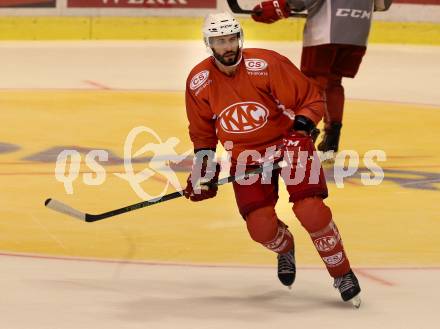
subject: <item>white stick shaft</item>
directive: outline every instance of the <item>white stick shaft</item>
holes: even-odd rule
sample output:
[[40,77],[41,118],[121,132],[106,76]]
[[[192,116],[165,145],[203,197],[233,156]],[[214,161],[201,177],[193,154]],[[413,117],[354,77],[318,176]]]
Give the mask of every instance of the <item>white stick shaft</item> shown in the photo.
[[45,206],[53,210],[79,219],[83,221],[85,221],[86,218],[86,214],[75,209],[59,201],[53,199],[48,199],[50,200],[47,200]]

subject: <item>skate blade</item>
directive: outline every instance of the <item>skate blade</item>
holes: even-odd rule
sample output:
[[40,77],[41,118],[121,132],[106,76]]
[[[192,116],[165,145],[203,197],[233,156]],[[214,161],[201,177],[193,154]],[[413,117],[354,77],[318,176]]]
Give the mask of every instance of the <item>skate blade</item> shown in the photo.
[[359,295],[358,295],[354,297],[349,301],[353,304],[352,305],[357,309],[360,308],[361,303],[361,299]]

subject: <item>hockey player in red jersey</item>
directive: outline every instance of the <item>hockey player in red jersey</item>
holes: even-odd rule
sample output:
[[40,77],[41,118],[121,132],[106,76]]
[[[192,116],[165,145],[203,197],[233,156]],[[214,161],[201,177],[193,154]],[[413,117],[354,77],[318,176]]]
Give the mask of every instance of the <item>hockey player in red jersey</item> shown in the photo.
[[[343,247],[341,237],[333,220],[331,210],[323,201],[328,194],[324,175],[316,155],[310,132],[321,119],[324,113],[324,101],[318,87],[301,73],[287,58],[273,51],[262,49],[244,49],[242,30],[238,21],[228,13],[209,14],[203,26],[204,41],[211,55],[193,68],[188,77],[186,87],[186,107],[189,124],[189,134],[194,146],[195,158],[192,171],[183,194],[194,202],[215,197],[217,188],[205,183],[218,179],[219,169],[213,157],[218,141],[231,152],[232,174],[244,165],[250,167],[258,165],[267,155],[278,158],[289,156],[287,171],[277,169],[269,175],[260,175],[253,181],[238,181],[233,183],[234,193],[240,214],[245,220],[251,238],[278,255],[278,277],[284,285],[291,286],[295,279],[296,272],[294,239],[287,226],[277,216],[275,208],[278,198],[278,180],[280,175],[285,182],[294,214],[307,231],[341,294],[343,301],[352,300],[357,307],[360,303],[359,294],[360,288]],[[297,181],[296,172],[303,171],[304,178]],[[299,151],[305,152],[306,156],[302,158]],[[292,172],[296,175],[292,181]]]
[[254,9],[253,19],[259,22],[272,23],[280,19],[289,17],[290,10],[299,11],[307,10],[308,15],[304,30],[301,63],[301,71],[309,77],[316,80],[326,92],[326,112],[324,118],[324,135],[322,141],[318,144],[318,149],[324,152],[331,151],[338,152],[345,97],[342,82],[343,77],[355,78],[365,52],[372,19],[373,10],[380,11],[389,10],[392,0],[334,0],[330,1],[320,0],[271,0],[261,2]]

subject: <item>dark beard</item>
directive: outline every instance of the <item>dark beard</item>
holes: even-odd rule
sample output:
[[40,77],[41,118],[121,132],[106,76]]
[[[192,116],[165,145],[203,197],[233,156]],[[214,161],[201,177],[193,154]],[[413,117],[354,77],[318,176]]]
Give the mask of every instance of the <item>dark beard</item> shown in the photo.
[[213,50],[214,57],[222,64],[226,66],[232,66],[236,64],[239,58],[240,54],[240,50],[238,50],[235,52],[231,52],[224,54],[226,55],[230,54],[235,53],[235,56],[231,58],[227,59],[223,56],[221,56]]

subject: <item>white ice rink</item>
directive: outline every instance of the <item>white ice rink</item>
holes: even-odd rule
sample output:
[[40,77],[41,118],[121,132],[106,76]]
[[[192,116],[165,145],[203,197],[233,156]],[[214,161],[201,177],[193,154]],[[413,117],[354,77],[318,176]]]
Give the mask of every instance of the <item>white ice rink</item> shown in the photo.
[[326,271],[322,269],[300,268],[292,290],[282,287],[276,278],[276,269],[271,267],[249,267],[166,265],[142,263],[137,264],[4,256],[0,256],[3,272],[1,277],[2,295],[0,300],[1,328],[16,329],[120,329],[124,328],[171,329],[214,329],[235,328],[239,329],[296,328],[366,328],[402,329],[407,328],[437,328],[440,269],[361,269],[357,272],[363,288],[361,309],[354,309],[351,304],[340,302],[337,291],[331,287],[331,281]]

